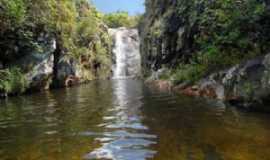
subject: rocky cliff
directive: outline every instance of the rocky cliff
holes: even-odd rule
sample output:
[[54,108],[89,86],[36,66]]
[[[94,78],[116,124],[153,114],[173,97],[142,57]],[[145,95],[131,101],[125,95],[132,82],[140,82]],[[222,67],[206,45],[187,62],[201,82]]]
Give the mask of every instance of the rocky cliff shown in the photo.
[[[96,34],[95,39],[95,45],[91,50],[91,55],[87,56],[87,54],[82,56],[76,57],[69,53],[64,51],[60,51],[60,55],[57,50],[56,38],[50,34],[44,33],[40,33],[37,39],[37,43],[39,47],[34,49],[30,50],[22,56],[13,61],[8,64],[8,67],[12,68],[13,67],[19,68],[25,78],[25,82],[24,91],[38,91],[47,90],[51,88],[66,87],[74,85],[96,79],[103,79],[111,77],[111,66],[112,62],[111,53],[111,43],[108,28],[102,24],[103,31]],[[101,45],[103,50],[101,59],[97,59],[97,50],[96,45]],[[10,93],[5,93],[5,91],[0,90],[0,96],[7,96],[7,94],[18,94],[17,91],[10,91]]]
[[42,90],[52,88],[68,86],[84,82],[98,78],[106,78],[111,76],[111,39],[108,32],[108,28],[104,23],[102,15],[88,0],[76,0],[62,1],[54,0],[46,1],[26,0],[12,1],[0,0],[0,91],[0,95],[8,95],[21,94],[28,90]]
[[225,70],[213,73],[197,82],[196,84],[192,85],[179,85],[175,87],[175,91],[184,94],[192,96],[199,96],[209,98],[213,98],[228,102],[234,105],[248,109],[260,111],[265,111],[270,112],[270,100],[269,102],[270,96],[270,54],[259,57],[253,59]]
[[258,1],[254,0],[247,0],[237,1],[231,0],[225,1],[221,0],[211,1],[187,0],[146,0],[146,12],[140,26],[141,46],[142,62],[145,76],[152,75],[150,79],[171,81],[168,83],[164,83],[166,87],[171,84],[175,84],[173,88],[179,92],[190,95],[210,97],[233,102],[246,107],[266,106],[270,93],[267,89],[270,87],[268,66],[269,60],[269,48],[270,41],[269,0]]
[[192,22],[189,22],[189,16],[186,12],[185,17],[181,17],[185,14],[178,14],[177,10],[183,9],[181,10],[185,11],[189,6],[182,5],[177,1],[170,0],[166,1],[160,0],[152,0],[154,1],[147,0],[146,3],[146,12],[144,16],[144,19],[140,27],[140,32],[142,44],[141,47],[143,59],[143,64],[146,69],[151,69],[156,70],[160,68],[163,64],[170,65],[174,64],[180,58],[186,54],[192,53],[189,51],[194,47],[190,46],[193,44],[189,41],[192,41],[191,32],[195,32],[193,30]]
[[170,67],[177,66],[180,62],[189,63],[189,59],[200,54],[208,53],[212,51],[223,52],[228,55],[233,54],[239,54],[241,58],[250,51],[257,54],[265,54],[269,48],[267,45],[269,41],[269,4],[268,0],[257,1],[253,0],[245,0],[237,2],[230,0],[225,2],[221,0],[213,1],[185,0],[146,0],[146,12],[140,26],[140,34],[142,43],[141,48],[143,59],[143,65],[146,70],[157,70],[165,66]]

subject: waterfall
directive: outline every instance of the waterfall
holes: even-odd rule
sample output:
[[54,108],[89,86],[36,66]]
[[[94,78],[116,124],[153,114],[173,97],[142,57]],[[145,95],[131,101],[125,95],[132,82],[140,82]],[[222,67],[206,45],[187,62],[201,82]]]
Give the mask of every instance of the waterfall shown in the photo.
[[123,28],[114,29],[110,29],[109,32],[110,34],[113,38],[114,45],[113,50],[114,63],[113,70],[113,78],[117,79],[133,77],[139,77],[141,74],[141,58],[139,48],[140,43],[139,41],[139,37],[138,30],[136,29],[129,29],[125,28],[121,27]]

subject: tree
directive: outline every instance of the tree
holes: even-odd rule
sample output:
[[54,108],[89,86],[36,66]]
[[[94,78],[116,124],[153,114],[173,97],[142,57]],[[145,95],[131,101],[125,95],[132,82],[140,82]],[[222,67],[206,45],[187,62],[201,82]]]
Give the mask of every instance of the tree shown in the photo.
[[111,28],[126,27],[130,28],[135,27],[138,25],[139,21],[141,16],[140,15],[134,16],[129,16],[128,12],[120,11],[117,12],[108,14],[105,14],[103,18],[105,23]]

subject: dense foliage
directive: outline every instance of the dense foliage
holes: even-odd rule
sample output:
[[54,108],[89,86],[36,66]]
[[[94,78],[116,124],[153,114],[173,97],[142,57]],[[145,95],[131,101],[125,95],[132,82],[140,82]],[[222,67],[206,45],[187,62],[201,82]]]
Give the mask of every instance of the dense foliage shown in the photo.
[[12,69],[0,70],[0,92],[8,94],[12,93],[13,94],[18,94],[23,93],[26,89],[28,85],[25,76],[21,73],[20,69],[16,68],[10,68]]
[[114,13],[105,14],[103,18],[104,22],[111,28],[125,27],[130,28],[137,27],[137,26],[139,22],[141,17],[140,15],[132,16],[129,15],[128,12],[119,11]]
[[[56,40],[56,44],[58,57],[63,55],[67,58],[72,58],[81,63],[83,67],[87,67],[94,72],[97,66],[104,72],[110,72],[110,59],[109,54],[110,42],[110,38],[107,33],[107,27],[103,24],[101,14],[86,0],[46,0],[42,1],[32,0],[0,0],[0,66],[7,70],[17,60],[32,52],[41,52],[40,49],[45,42],[39,39],[40,35],[47,35]],[[0,86],[4,80],[2,76],[1,77]]]
[[237,2],[233,0],[228,0],[224,1],[216,1],[211,3],[207,1],[200,5],[206,6],[200,17],[198,19],[198,33],[195,38],[195,41],[198,47],[198,62],[208,65],[211,65],[212,68],[221,65],[227,65],[239,63],[245,57],[249,58],[256,55],[265,54],[269,48],[270,41],[269,36],[269,30],[270,22],[267,18],[269,18],[269,14],[266,9],[266,5],[256,0],[243,0]]
[[[267,2],[263,0],[217,0],[213,1],[201,0],[181,0],[173,1],[151,0],[146,0],[146,11],[141,28],[143,51],[145,55],[145,59],[150,59],[150,63],[145,64],[147,69],[154,66],[154,70],[166,64],[169,68],[173,67],[173,76],[178,81],[195,81],[212,72],[223,69],[259,55],[266,54],[270,48],[270,13],[267,7]],[[195,72],[197,76],[193,76]]]

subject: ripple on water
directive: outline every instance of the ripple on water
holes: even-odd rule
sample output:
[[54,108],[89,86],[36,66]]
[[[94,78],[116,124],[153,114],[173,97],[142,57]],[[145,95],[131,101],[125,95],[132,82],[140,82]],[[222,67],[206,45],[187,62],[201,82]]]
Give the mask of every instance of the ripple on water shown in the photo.
[[207,101],[195,98],[185,97],[153,91],[144,88],[141,81],[129,80],[94,82],[87,85],[61,90],[57,90],[46,94],[40,93],[20,98],[11,98],[4,102],[0,102],[0,160],[35,160],[39,159],[54,160],[95,160],[146,160],[150,159],[161,160],[194,160],[198,159],[211,160],[269,160],[270,154],[270,136],[269,115],[265,115],[254,113],[242,112],[232,107],[227,106],[220,102],[214,101]]

